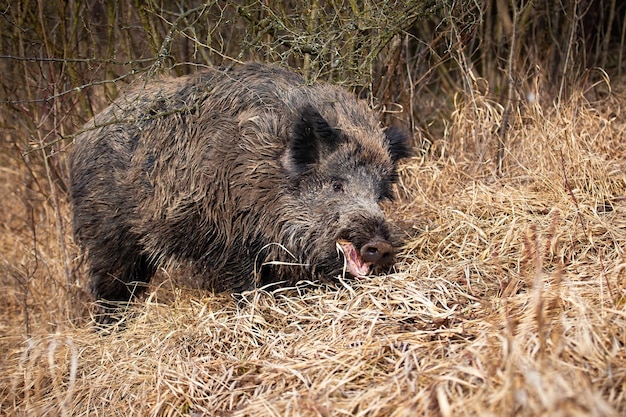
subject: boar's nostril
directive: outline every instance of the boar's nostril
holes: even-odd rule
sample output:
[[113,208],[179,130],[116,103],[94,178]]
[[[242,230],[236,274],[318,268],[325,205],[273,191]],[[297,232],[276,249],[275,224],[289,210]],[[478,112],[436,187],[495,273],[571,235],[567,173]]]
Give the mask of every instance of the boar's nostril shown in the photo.
[[378,265],[387,265],[393,260],[393,247],[390,242],[382,239],[373,239],[361,247],[360,253],[365,262],[369,262]]

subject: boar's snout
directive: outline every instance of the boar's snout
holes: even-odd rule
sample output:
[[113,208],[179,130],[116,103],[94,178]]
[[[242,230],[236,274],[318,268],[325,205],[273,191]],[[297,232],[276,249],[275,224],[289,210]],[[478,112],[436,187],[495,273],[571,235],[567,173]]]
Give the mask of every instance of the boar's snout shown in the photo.
[[376,237],[371,240],[362,246],[361,251],[360,249],[362,259],[366,262],[376,265],[382,266],[386,266],[392,263],[394,256],[394,249],[392,244],[388,241],[384,239]]
[[365,277],[369,275],[375,267],[387,268],[394,262],[394,247],[392,243],[376,234],[375,236],[367,241],[359,248],[359,244],[354,244],[350,241],[341,239],[337,240],[337,247],[343,254],[345,258],[345,268],[352,276],[359,277]]

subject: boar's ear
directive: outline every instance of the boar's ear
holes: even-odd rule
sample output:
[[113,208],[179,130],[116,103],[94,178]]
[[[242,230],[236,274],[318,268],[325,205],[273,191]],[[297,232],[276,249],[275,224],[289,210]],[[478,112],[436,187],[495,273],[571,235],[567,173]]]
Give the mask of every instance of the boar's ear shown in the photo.
[[402,130],[396,127],[390,127],[385,130],[386,141],[387,148],[393,162],[395,163],[400,159],[408,157],[412,155],[412,151],[408,135]]
[[299,118],[294,128],[289,145],[289,162],[290,168],[298,173],[305,171],[312,165],[316,163],[326,154],[333,152],[344,140],[337,130],[331,126],[317,110],[310,106],[306,106],[299,111]]

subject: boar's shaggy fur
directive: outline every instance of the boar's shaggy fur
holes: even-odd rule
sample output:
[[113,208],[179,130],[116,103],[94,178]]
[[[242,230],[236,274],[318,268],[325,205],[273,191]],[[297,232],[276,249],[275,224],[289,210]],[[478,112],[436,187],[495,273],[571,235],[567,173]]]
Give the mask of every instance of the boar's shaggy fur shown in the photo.
[[407,138],[395,129],[383,129],[372,112],[349,93],[327,84],[307,85],[299,75],[271,66],[250,63],[228,71],[212,70],[185,77],[155,81],[127,93],[87,124],[84,132],[77,139],[70,158],[74,235],[86,253],[93,295],[99,300],[128,301],[136,291],[138,283],[146,283],[164,261],[190,262],[198,269],[207,287],[238,292],[274,282],[293,283],[300,279],[330,278],[346,272],[359,277],[392,263],[394,247],[379,202],[390,197],[398,160],[408,154]]

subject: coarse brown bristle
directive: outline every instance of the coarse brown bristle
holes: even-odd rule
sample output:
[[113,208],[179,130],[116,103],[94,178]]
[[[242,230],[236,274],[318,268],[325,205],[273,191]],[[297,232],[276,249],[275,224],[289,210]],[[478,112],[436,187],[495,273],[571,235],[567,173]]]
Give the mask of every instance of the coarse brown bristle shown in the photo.
[[[529,106],[523,114],[513,114],[501,175],[496,172],[488,144],[501,121],[502,111],[479,98],[459,103],[445,136],[427,156],[412,158],[400,168],[399,199],[385,208],[410,236],[398,258],[395,273],[374,278],[341,281],[335,286],[309,284],[296,288],[251,291],[242,299],[174,286],[168,274],[186,275],[182,270],[161,271],[161,285],[154,285],[146,297],[133,303],[120,329],[94,330],[85,315],[89,305],[74,300],[86,299],[80,286],[64,280],[79,263],[63,264],[61,252],[78,253],[71,243],[59,245],[56,220],[68,221],[69,209],[62,203],[58,214],[49,208],[34,220],[17,197],[0,200],[3,214],[0,346],[0,387],[2,410],[16,410],[17,415],[224,416],[407,416],[424,415],[617,416],[626,414],[626,334],[624,252],[626,245],[626,185],[623,105],[626,95],[615,88],[607,103],[592,103],[577,94],[557,109]],[[24,180],[19,171],[8,168],[0,170],[2,195],[13,197]],[[74,288],[77,297],[59,297],[59,285]],[[20,228],[22,220],[30,220],[36,228]]]

